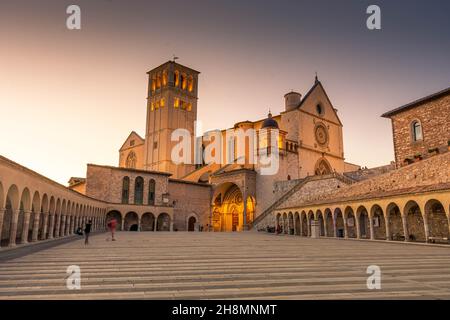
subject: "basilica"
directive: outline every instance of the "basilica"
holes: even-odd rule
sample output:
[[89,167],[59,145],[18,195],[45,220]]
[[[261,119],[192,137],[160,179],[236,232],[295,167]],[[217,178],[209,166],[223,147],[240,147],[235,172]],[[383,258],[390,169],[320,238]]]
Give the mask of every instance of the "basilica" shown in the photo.
[[[284,110],[279,114],[262,114],[260,119],[239,121],[232,127],[209,131],[197,137],[196,131],[199,72],[174,61],[169,61],[148,72],[146,133],[130,132],[120,147],[117,166],[89,163],[84,177],[70,177],[68,188],[0,155],[0,246],[11,246],[72,235],[77,228],[92,219],[94,230],[104,230],[108,220],[114,217],[118,222],[117,229],[124,231],[191,231],[236,232],[249,230],[312,237],[325,237],[450,243],[450,87],[391,110],[381,116],[391,120],[394,145],[395,161],[380,167],[368,169],[345,161],[343,138],[343,122],[320,80],[316,77],[304,94],[291,91],[284,95]],[[177,150],[182,139],[175,138],[181,130],[194,148]],[[266,173],[266,163],[254,159],[269,159],[276,164],[274,172]],[[182,156],[183,161],[174,161],[174,156]]]

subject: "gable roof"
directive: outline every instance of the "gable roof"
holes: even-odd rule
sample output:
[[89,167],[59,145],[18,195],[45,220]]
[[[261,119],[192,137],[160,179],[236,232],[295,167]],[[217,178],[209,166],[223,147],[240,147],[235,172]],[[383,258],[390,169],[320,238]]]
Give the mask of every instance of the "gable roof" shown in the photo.
[[450,87],[448,87],[448,88],[419,99],[387,112],[381,115],[381,117],[389,118],[394,115],[399,113],[410,109],[422,104],[426,103],[430,101],[447,95],[450,94]]
[[311,94],[316,88],[320,87],[324,93],[325,97],[332,108],[333,111],[338,121],[341,126],[343,125],[330,99],[329,98],[327,93],[322,84],[318,79],[317,76],[314,84],[302,99],[298,106],[297,105],[297,109],[300,109],[305,101],[306,101]]
[[134,131],[132,131],[126,139],[119,150],[123,150],[127,142],[131,137],[133,135],[134,135],[139,139],[141,143],[144,143],[145,141],[145,139],[144,139],[138,134]]

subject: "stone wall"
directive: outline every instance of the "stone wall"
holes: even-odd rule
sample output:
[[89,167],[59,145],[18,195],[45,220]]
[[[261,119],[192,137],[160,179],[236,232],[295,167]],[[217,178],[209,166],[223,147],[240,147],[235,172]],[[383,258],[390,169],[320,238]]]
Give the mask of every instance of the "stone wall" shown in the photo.
[[172,179],[169,179],[169,188],[170,198],[174,206],[174,223],[173,230],[182,231],[187,231],[187,224],[190,216],[194,216],[196,219],[196,223],[203,226],[206,231],[206,226],[209,222],[211,197],[211,185],[207,184],[201,184],[195,183]]
[[[391,116],[392,121],[394,145],[396,161],[398,166],[404,165],[404,159],[413,157],[419,153],[424,159],[430,156],[428,150],[436,147],[447,148],[447,144],[450,139],[450,94],[439,99],[435,99],[419,106],[403,111]],[[411,125],[414,120],[419,120],[422,126],[423,136],[423,140],[414,142],[412,139],[412,132]]]

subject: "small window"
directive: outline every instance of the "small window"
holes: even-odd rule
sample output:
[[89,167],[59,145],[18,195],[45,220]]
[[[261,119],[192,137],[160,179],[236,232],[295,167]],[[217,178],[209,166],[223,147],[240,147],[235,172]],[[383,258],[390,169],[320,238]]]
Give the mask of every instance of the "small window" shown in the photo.
[[130,146],[134,146],[135,144],[135,140],[130,140]]
[[416,120],[415,122],[414,120],[411,126],[412,130],[412,135],[414,143],[415,141],[419,141],[423,140],[422,128],[420,122]]
[[323,108],[321,104],[317,104],[316,107],[316,111],[319,115],[323,115]]

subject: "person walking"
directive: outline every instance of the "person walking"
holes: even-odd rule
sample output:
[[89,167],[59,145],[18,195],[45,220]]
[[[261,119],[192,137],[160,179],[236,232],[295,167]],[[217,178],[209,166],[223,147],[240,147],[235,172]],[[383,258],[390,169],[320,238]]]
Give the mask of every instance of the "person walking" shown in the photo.
[[117,223],[117,220],[114,218],[112,218],[108,223],[107,225],[110,230],[112,238],[112,241],[116,241],[115,237],[114,236]]
[[89,220],[87,224],[86,222],[84,233],[85,233],[85,245],[88,245],[89,243],[89,236],[91,229],[92,224],[92,220]]

